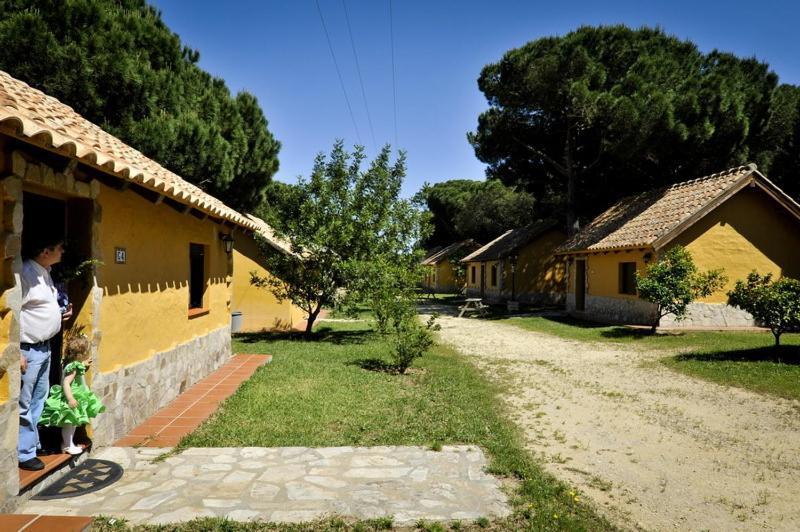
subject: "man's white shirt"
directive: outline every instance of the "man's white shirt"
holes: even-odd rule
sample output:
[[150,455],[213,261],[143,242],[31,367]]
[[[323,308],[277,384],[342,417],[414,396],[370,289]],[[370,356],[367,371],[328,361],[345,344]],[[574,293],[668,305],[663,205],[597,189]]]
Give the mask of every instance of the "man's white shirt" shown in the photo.
[[28,343],[37,343],[51,338],[57,334],[61,327],[61,312],[57,299],[57,290],[54,285],[48,270],[33,259],[24,261],[21,275],[22,297],[22,308],[20,322],[20,341]]

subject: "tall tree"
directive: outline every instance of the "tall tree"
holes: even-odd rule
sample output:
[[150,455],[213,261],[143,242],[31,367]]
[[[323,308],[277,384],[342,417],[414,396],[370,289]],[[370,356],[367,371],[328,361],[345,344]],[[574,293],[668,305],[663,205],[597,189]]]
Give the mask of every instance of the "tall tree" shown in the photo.
[[199,53],[183,45],[178,37],[163,22],[158,11],[141,0],[0,0],[0,68],[72,107],[79,113],[196,185],[238,209],[250,210],[262,201],[265,189],[277,169],[279,144],[268,130],[266,118],[252,94],[242,93],[233,98],[223,81],[198,68]]
[[426,206],[431,215],[433,231],[425,243],[426,247],[443,246],[461,240],[471,238],[479,242],[486,243],[509,229],[523,226],[535,219],[534,210],[535,203],[532,195],[526,192],[517,192],[514,187],[509,187],[496,180],[479,181],[463,180],[451,180],[430,185],[426,183],[415,199]]
[[[479,159],[489,164],[487,174],[509,184],[520,184],[533,193],[543,209],[566,213],[567,226],[574,231],[580,217],[592,215],[622,195],[713,172],[752,160],[767,172],[787,133],[773,117],[772,106],[778,84],[777,76],[763,63],[721,52],[701,53],[693,43],[672,37],[659,29],[607,26],[583,27],[564,36],[539,39],[506,53],[499,62],[485,66],[477,83],[489,102],[489,109],[480,115],[477,130],[467,135]],[[781,185],[786,176],[772,176]]]
[[417,280],[411,273],[418,271],[420,257],[415,247],[425,233],[424,215],[411,202],[399,197],[405,170],[405,156],[402,152],[393,164],[390,160],[391,152],[387,145],[365,169],[361,169],[366,155],[360,146],[351,154],[346,151],[342,141],[337,141],[329,156],[318,154],[309,179],[301,178],[295,187],[287,190],[298,216],[285,221],[280,232],[291,244],[294,254],[277,253],[267,245],[263,247],[267,269],[275,276],[266,278],[252,277],[253,284],[268,287],[279,299],[290,299],[309,314],[306,334],[310,334],[314,323],[322,308],[341,304],[344,298],[350,296],[385,304],[412,288]]

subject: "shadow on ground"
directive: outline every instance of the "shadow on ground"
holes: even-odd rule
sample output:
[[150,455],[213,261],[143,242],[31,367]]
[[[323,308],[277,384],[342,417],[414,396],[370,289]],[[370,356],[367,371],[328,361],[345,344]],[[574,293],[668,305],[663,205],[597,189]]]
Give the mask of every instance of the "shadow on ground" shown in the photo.
[[723,362],[721,361],[740,362],[770,362],[791,365],[800,365],[800,346],[769,346],[759,348],[714,352],[687,353],[675,356],[673,359],[680,362],[683,361]]
[[396,375],[401,373],[399,366],[392,364],[380,359],[374,358],[367,359],[360,359],[347,362],[346,364],[357,366],[365,370]]
[[320,326],[308,337],[302,332],[295,331],[277,332],[235,333],[233,338],[243,343],[268,343],[280,341],[317,342],[322,342],[340,345],[347,344],[363,344],[375,333],[370,330],[335,330],[329,327],[324,326]]

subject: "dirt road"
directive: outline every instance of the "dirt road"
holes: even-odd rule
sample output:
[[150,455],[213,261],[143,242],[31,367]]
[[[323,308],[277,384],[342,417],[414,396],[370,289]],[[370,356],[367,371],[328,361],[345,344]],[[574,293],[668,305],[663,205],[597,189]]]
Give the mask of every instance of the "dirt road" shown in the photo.
[[441,340],[456,347],[501,386],[511,415],[525,433],[530,450],[543,457],[550,472],[581,489],[611,519],[624,527],[654,530],[800,530],[800,402],[777,399],[701,381],[674,372],[660,365],[656,359],[670,354],[610,344],[583,343],[531,332],[504,323],[442,316]]

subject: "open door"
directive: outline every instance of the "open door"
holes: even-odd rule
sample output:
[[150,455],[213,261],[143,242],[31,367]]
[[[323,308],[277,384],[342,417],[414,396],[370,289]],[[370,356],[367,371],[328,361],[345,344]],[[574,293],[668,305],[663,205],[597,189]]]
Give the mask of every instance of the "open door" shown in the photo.
[[576,311],[585,311],[586,274],[586,260],[576,260],[575,263],[576,267],[575,284],[575,295]]

